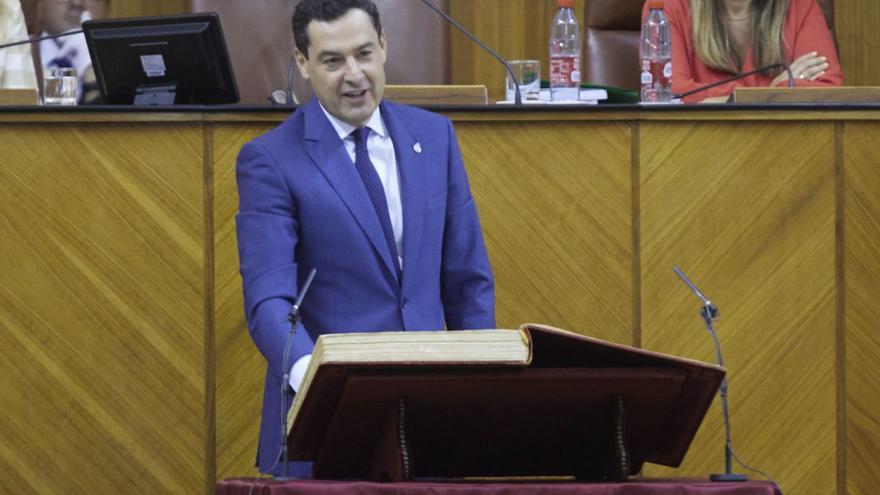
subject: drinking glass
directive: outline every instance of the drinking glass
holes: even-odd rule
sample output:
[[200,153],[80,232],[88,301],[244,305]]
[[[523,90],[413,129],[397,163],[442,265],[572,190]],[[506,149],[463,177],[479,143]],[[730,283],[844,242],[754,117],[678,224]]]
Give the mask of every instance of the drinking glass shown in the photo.
[[[539,100],[540,95],[541,75],[541,66],[539,60],[511,60],[510,64],[520,86],[521,95],[523,100]],[[506,97],[507,101],[514,101],[515,87],[508,74],[506,78]]]
[[77,101],[77,86],[78,82],[75,68],[65,67],[54,67],[45,69],[44,78],[44,95],[43,99],[44,105],[76,105]]

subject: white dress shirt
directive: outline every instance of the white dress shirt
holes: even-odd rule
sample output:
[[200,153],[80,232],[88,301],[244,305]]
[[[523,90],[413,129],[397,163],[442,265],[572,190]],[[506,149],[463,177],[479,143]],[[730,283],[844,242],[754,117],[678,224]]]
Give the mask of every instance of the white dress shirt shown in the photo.
[[[63,67],[67,66],[75,68],[78,83],[77,92],[78,102],[82,102],[84,94],[83,80],[85,75],[91,68],[91,60],[84,34],[80,33],[54,39],[48,39],[40,42],[40,56],[44,70],[53,67]],[[50,35],[44,30],[41,37]]]
[[[378,106],[364,127],[371,129],[367,141],[367,146],[370,158],[382,183],[386,199],[398,255],[398,261],[403,267],[402,248],[403,220],[398,167],[392,139],[383,120]],[[357,128],[330,115],[322,105],[321,108],[342,140],[354,165],[355,159],[355,140],[350,134]]]
[[[399,173],[392,139],[382,119],[380,110],[378,106],[364,127],[371,129],[367,139],[367,147],[371,161],[378,175],[383,186],[398,254],[398,262],[403,268],[402,247],[403,223]],[[340,138],[343,142],[354,167],[355,157],[355,139],[350,134],[357,128],[340,120],[328,113],[322,104],[321,109],[327,117]],[[294,391],[298,390],[310,361],[311,354],[302,357],[293,364],[288,382]]]

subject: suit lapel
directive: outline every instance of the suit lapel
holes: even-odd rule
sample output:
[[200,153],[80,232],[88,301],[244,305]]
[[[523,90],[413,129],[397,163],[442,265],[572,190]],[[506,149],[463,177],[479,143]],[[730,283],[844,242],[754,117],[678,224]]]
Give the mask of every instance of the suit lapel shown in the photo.
[[382,102],[381,107],[383,118],[393,140],[401,184],[401,197],[403,213],[403,285],[415,274],[412,269],[416,264],[423,232],[427,190],[427,164],[423,155],[433,150],[427,149],[426,143],[420,141],[413,127],[413,123],[405,121],[393,105]]
[[305,123],[305,141],[306,151],[344,203],[384,263],[392,278],[396,278],[396,264],[392,264],[391,256],[380,224],[371,201],[354,166],[339,137],[319,106],[317,100],[313,100],[303,108]]

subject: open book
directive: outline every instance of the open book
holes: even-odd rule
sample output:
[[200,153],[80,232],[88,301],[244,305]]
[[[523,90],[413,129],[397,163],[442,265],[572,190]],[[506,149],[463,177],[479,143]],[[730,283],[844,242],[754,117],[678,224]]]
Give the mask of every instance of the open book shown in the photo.
[[[609,397],[622,396],[628,405],[626,422],[633,449],[634,473],[644,460],[670,465],[679,465],[725,374],[718,366],[595,339],[548,326],[528,324],[517,330],[495,330],[324,334],[317,340],[308,369],[288,415],[288,442],[291,460],[316,460],[316,477],[361,477],[390,411],[402,396],[411,403],[407,428],[411,428],[422,476],[494,476],[567,474],[569,460],[604,454],[593,435],[610,428]],[[537,459],[516,451],[521,449],[540,454]],[[577,445],[578,441],[587,442],[595,452]]]

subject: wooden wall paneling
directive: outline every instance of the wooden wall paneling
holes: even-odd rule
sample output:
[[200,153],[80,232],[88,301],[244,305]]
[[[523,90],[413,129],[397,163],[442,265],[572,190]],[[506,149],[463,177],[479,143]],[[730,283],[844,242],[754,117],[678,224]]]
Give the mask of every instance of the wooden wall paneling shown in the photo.
[[880,152],[876,137],[880,131],[878,123],[850,123],[846,124],[844,147],[844,199],[845,249],[844,253],[845,307],[845,323],[846,445],[846,478],[849,495],[866,495],[875,493],[880,485],[880,383],[878,379],[880,365],[880,335],[877,328],[880,317],[877,296],[880,291],[880,202],[880,172],[875,165]]
[[214,204],[214,269],[215,273],[214,296],[216,367],[216,438],[217,478],[260,474],[255,467],[255,461],[261,414],[263,385],[266,363],[249,336],[243,309],[242,284],[240,275],[234,215],[238,212],[238,197],[235,178],[235,161],[240,148],[247,142],[270,129],[274,124],[231,124],[213,126]]
[[191,0],[111,0],[110,9],[112,17],[129,17],[152,16],[176,14],[186,13],[191,11]]
[[[450,12],[453,17],[489,46],[508,60],[521,59],[537,59],[541,61],[542,78],[547,79],[549,75],[548,55],[549,27],[556,10],[556,0],[450,0]],[[456,29],[450,28],[451,48],[451,70],[452,84],[484,84],[488,87],[491,102],[504,98],[504,82],[506,73],[503,66]],[[583,29],[584,3],[578,1],[575,11]]]
[[880,86],[880,63],[876,55],[880,50],[880,38],[877,34],[877,27],[880,23],[880,3],[875,0],[835,0],[835,32],[838,42],[841,61],[847,85],[854,86]]
[[127,124],[34,124],[0,125],[0,230],[3,240],[0,244],[0,349],[0,491],[6,493],[195,493],[204,490],[204,408],[203,227],[201,134],[197,125],[166,126]]
[[[642,334],[644,347],[713,363],[715,350],[699,315],[700,302],[675,276],[671,267],[678,264],[720,309],[722,317],[716,324],[729,371],[734,446],[742,460],[774,475],[787,493],[826,494],[836,491],[836,364],[835,209],[834,124],[737,122],[640,123],[642,302]],[[647,468],[648,475],[702,475],[723,471],[723,419],[716,399],[680,470]]]
[[[786,121],[759,121],[737,112],[727,115],[699,114],[705,121],[594,120],[571,115],[453,114],[497,279],[499,327],[537,320],[617,342],[631,343],[640,327],[644,347],[709,361],[713,349],[697,315],[699,304],[671,273],[671,264],[679,263],[722,309],[718,328],[730,367],[735,446],[743,459],[774,474],[788,493],[871,493],[877,485],[878,411],[876,309],[879,239],[875,137],[880,129],[876,122],[812,122],[813,114]],[[248,337],[243,318],[233,217],[237,206],[233,165],[240,145],[277,124],[279,116],[222,116],[204,124],[180,113],[159,124],[151,114],[74,117],[92,122],[65,122],[53,113],[0,122],[0,260],[0,388],[0,491],[32,491],[41,493],[202,492],[218,477],[252,474],[265,363]],[[712,408],[681,470],[647,468],[648,475],[705,475],[722,469],[722,422],[717,404]],[[844,157],[843,200],[835,199],[835,157]],[[835,375],[836,336],[845,329],[845,362]],[[843,253],[835,252],[835,215],[844,217]],[[846,128],[845,138],[835,155],[834,129]],[[870,114],[853,113],[851,119],[872,119]]]
[[515,328],[526,322],[541,322],[622,343],[632,343],[632,274],[630,142],[630,126],[624,123],[548,122],[457,122],[456,127],[472,190],[479,212],[496,281],[496,311],[498,327]]

